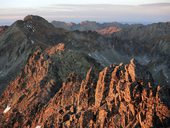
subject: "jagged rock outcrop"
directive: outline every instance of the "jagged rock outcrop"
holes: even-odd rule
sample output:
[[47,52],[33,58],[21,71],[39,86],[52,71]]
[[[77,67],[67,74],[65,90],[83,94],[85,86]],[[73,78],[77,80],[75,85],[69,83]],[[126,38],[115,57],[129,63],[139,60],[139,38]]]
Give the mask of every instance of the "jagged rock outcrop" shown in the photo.
[[[0,116],[1,120],[0,122],[0,126],[7,127],[17,127],[21,126],[21,121],[23,126],[25,126],[29,125],[34,118],[36,114],[40,111],[43,106],[47,104],[50,99],[60,88],[61,87],[60,78],[55,75],[55,73],[52,62],[50,58],[52,55],[64,50],[64,44],[61,43],[56,46],[46,49],[48,50],[43,51],[39,48],[33,55],[29,57],[28,61],[24,68],[22,73],[13,81],[12,81],[4,92],[0,99]],[[1,109],[5,107],[8,106],[9,110],[7,112],[9,113],[7,113]]]
[[[63,44],[59,44],[58,46],[45,50],[44,54],[39,54],[41,51],[37,51],[33,56],[32,55],[24,69],[24,75],[22,74],[13,81],[6,90],[0,100],[0,115],[1,119],[0,124],[1,126],[16,127],[29,127],[34,128],[37,126],[42,128],[49,127],[83,127],[81,128],[90,127],[139,127],[165,127],[169,126],[170,116],[170,110],[168,102],[169,98],[169,94],[162,94],[162,90],[160,86],[155,84],[150,72],[145,71],[145,67],[140,66],[133,58],[129,64],[111,65],[103,69],[97,77],[93,68],[90,68],[84,80],[74,73],[71,73],[63,84],[56,80],[52,74],[52,69],[47,68],[51,63],[47,56],[64,49],[63,48]],[[30,72],[34,69],[34,73]],[[26,76],[24,80],[22,77]],[[24,81],[26,85],[23,85]]]
[[155,85],[152,78],[151,74],[149,72],[145,72],[143,67],[142,67],[133,60],[127,65],[112,65],[109,67],[107,67],[99,73],[99,77],[97,78],[94,77],[94,73],[92,69],[89,70],[85,79],[81,81],[79,77],[75,74],[71,74],[63,85],[59,92],[54,96],[47,106],[42,109],[41,113],[37,115],[36,119],[34,120],[33,125],[34,126],[38,125],[44,127],[109,127],[141,127],[164,127],[169,126],[170,115],[170,111],[168,105],[167,106],[169,96],[167,99],[167,102],[162,102],[160,94],[160,86]]
[[[25,66],[20,74],[12,81],[10,83],[6,89],[3,93],[0,99],[0,116],[1,120],[0,122],[0,126],[3,124],[4,127],[15,127],[31,125],[33,123],[31,122],[35,117],[35,116],[43,107],[43,106],[48,104],[48,102],[56,93],[62,86],[62,81],[67,78],[63,77],[74,71],[82,77],[85,71],[90,68],[90,64],[91,66],[95,66],[96,72],[99,68],[98,65],[93,59],[83,55],[75,53],[69,50],[64,51],[64,43],[59,44],[48,48],[44,50],[40,48],[35,51],[29,58]],[[74,62],[76,58],[77,62]],[[18,122],[19,117],[20,121]]]

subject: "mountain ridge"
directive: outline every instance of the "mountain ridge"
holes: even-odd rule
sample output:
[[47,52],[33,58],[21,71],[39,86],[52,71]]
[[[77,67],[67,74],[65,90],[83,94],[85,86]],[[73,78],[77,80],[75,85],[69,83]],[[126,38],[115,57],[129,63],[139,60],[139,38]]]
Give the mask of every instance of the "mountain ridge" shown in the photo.
[[[169,59],[169,44],[170,38],[169,23],[160,23],[149,25],[133,25],[123,28],[119,31],[109,35],[102,35],[94,31],[81,31],[77,30],[73,31],[65,30],[61,28],[56,28],[42,17],[32,15],[28,15],[22,20],[17,21],[0,35],[0,120],[0,127],[27,127],[31,128],[60,127],[147,127],[168,127],[170,120],[170,106],[169,102],[170,97],[169,78]],[[84,22],[85,25],[90,22]]]
[[[150,73],[144,70],[145,68],[139,65],[134,59],[127,65],[119,64],[121,65],[111,65],[101,70],[98,76],[94,75],[94,69],[90,68],[84,80],[74,73],[71,73],[63,84],[62,84],[57,75],[52,73],[54,70],[50,59],[55,53],[60,54],[60,51],[64,51],[64,44],[59,44],[55,47],[49,48],[42,53],[38,49],[30,58],[23,71],[24,74],[19,75],[4,92],[0,100],[0,111],[5,113],[0,115],[1,119],[0,124],[1,126],[16,127],[22,126],[23,127],[34,127],[38,126],[43,127],[73,127],[71,126],[84,127],[88,126],[97,127],[105,127],[103,126],[111,127],[115,126],[132,127],[139,126],[143,127],[162,126],[168,126],[168,121],[170,118],[168,103],[168,94],[164,98],[164,102],[162,102],[159,92],[161,88],[155,84]],[[118,122],[115,124],[113,120],[116,115]],[[151,104],[155,104],[155,109],[150,108]],[[25,73],[27,73],[28,78],[25,78]],[[135,105],[140,104],[140,109]],[[124,104],[130,104],[126,107]],[[154,122],[157,120],[161,120],[162,121]],[[141,111],[145,111],[142,115]],[[46,56],[49,56],[46,61]],[[46,75],[48,71],[50,74]],[[128,111],[130,115],[128,116]],[[156,112],[156,114],[151,114]],[[128,121],[128,124],[125,122]]]
[[[8,81],[14,79],[15,77],[24,66],[29,55],[33,52],[38,48],[45,49],[50,46],[56,45],[59,42],[64,42],[66,48],[72,50],[89,57],[92,58],[99,63],[104,67],[109,65],[113,63],[127,63],[132,58],[134,58],[145,65],[147,65],[150,71],[156,79],[163,78],[164,78],[163,83],[161,79],[159,83],[161,83],[168,85],[168,78],[169,74],[168,65],[169,47],[168,43],[169,39],[169,33],[167,25],[169,26],[169,23],[161,23],[149,25],[133,25],[124,28],[120,31],[113,34],[109,36],[103,36],[95,32],[91,31],[68,31],[60,28],[56,28],[43,18],[31,15],[24,18],[28,20],[22,21],[20,20],[16,22],[5,31],[0,37],[0,50],[1,54],[0,69],[0,80],[2,85],[0,90],[3,90]],[[150,36],[149,32],[154,34]],[[128,31],[128,37],[126,35]],[[32,26],[34,28],[29,28]],[[17,67],[17,65],[21,65]],[[16,71],[16,67],[18,70]]]

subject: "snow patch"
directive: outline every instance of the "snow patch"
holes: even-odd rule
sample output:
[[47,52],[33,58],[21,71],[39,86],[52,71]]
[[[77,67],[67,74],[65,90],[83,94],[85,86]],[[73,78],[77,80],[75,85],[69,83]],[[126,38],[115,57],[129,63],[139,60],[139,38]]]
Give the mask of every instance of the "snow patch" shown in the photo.
[[34,27],[32,31],[35,32],[35,31]]
[[88,56],[92,57],[92,56],[89,52]]
[[2,71],[0,71],[0,75],[1,77],[5,76],[5,73]]
[[7,105],[7,106],[3,112],[3,113],[7,113],[11,108],[11,107]]
[[34,42],[35,41],[31,40],[31,43],[34,44]]
[[145,55],[143,56],[136,56],[135,58],[139,63],[143,65],[147,65],[150,61],[151,60],[150,57],[149,57]]
[[42,126],[38,125],[34,128],[42,128],[40,127]]
[[26,23],[24,27],[27,29],[33,31],[31,32],[35,32],[36,31],[33,25],[31,24],[33,23],[27,23],[27,25]]

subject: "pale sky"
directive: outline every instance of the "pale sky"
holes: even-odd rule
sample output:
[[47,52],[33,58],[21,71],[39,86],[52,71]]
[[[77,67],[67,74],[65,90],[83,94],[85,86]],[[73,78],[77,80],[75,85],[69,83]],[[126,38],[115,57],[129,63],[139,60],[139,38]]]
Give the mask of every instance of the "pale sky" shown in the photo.
[[[149,23],[163,21],[163,22],[168,21],[170,21],[170,0],[0,0],[0,25],[10,24],[14,22],[15,20],[22,19],[28,14],[39,15],[45,18],[50,21],[55,20],[70,22],[80,22],[84,20],[91,20],[101,22],[113,22],[111,21],[138,23]],[[164,3],[165,4],[160,4],[160,3]],[[148,5],[148,4],[152,4],[153,5]]]
[[1,5],[0,6],[4,8],[9,7],[17,7],[15,8],[22,7],[37,7],[50,5],[57,4],[108,4],[125,5],[139,5],[143,4],[158,3],[170,3],[170,0],[0,0]]

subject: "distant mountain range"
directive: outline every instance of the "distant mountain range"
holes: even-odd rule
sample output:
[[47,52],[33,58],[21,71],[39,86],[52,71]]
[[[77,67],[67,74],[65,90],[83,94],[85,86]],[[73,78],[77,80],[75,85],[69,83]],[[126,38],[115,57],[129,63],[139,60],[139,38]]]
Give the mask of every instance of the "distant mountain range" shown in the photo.
[[23,20],[19,20],[8,27],[1,27],[0,42],[0,126],[5,127],[34,127],[38,128],[51,127],[115,127],[168,127],[170,120],[170,105],[169,101],[170,97],[170,33],[170,22],[145,25],[138,24],[132,25],[117,23],[101,23],[86,21],[78,24],[53,21],[52,24],[40,16],[28,15]]
[[77,30],[82,31],[95,31],[103,35],[109,35],[115,32],[120,31],[121,28],[124,28],[129,26],[128,24],[124,24],[116,22],[108,23],[98,23],[94,21],[84,21],[80,23],[76,24],[77,23],[69,23],[58,21],[52,21],[52,24],[57,28],[62,28],[66,30],[73,31]]

